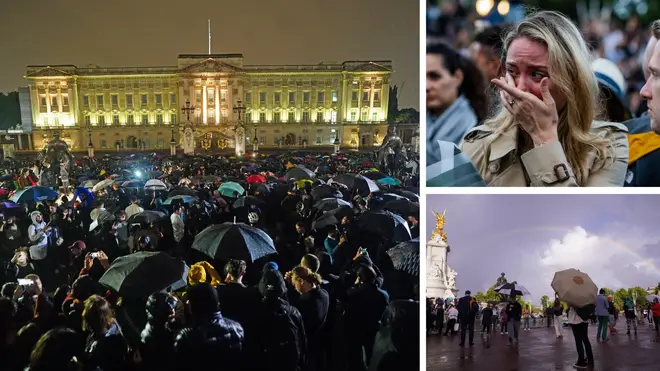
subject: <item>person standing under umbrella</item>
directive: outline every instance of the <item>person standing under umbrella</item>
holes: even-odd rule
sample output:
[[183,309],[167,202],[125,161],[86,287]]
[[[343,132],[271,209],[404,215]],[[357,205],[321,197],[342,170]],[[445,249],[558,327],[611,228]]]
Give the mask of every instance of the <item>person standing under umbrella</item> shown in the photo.
[[567,323],[571,326],[575,341],[578,354],[578,360],[573,366],[578,369],[586,369],[588,365],[593,365],[594,362],[592,348],[588,336],[588,319],[583,319],[578,313],[578,309],[574,307],[569,307],[567,314],[568,315],[568,319]]
[[521,304],[516,301],[516,295],[511,293],[510,297],[510,301],[507,305],[506,310],[508,327],[507,325],[507,331],[509,335],[509,345],[513,345],[514,338],[517,345],[519,341],[519,334],[520,324],[521,320],[522,308]]

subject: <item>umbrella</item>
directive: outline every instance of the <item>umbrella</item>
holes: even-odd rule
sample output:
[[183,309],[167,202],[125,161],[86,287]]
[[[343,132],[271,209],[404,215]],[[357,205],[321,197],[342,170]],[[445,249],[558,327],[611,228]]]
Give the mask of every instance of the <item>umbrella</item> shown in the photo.
[[0,202],[0,210],[11,209],[21,208],[21,206],[11,201],[2,201],[4,202]]
[[197,250],[205,254],[214,259],[239,259],[248,262],[252,262],[265,256],[277,253],[274,247],[273,241],[270,236],[260,229],[249,226],[243,223],[224,223],[209,226],[197,235],[192,245],[192,249]]
[[322,199],[329,198],[342,198],[343,194],[336,188],[330,185],[321,185],[313,188],[311,192],[312,198],[317,201]]
[[264,176],[256,174],[252,175],[251,175],[246,178],[246,182],[252,184],[262,183],[266,183],[266,179]]
[[310,179],[314,178],[314,172],[306,168],[302,167],[292,167],[285,173],[284,178],[288,180],[293,179],[295,180]]
[[113,290],[126,297],[145,298],[154,292],[169,291],[175,291],[187,286],[188,267],[182,260],[172,257],[164,252],[148,252],[144,251],[117,258],[99,280],[100,284]]
[[371,170],[373,171],[367,171],[362,173],[362,175],[372,180],[376,181],[376,180],[388,177],[387,175],[381,172],[376,170]]
[[387,211],[378,210],[380,211],[370,211],[362,215],[359,220],[359,225],[364,229],[368,231],[374,232],[394,242],[401,242],[411,240],[411,233],[407,221],[400,216]]
[[378,183],[379,183],[396,186],[401,184],[402,183],[398,180],[394,178],[390,177],[384,177],[386,178],[382,178],[375,181]]
[[177,187],[173,189],[168,193],[168,198],[171,198],[175,196],[188,196],[195,197],[197,196],[196,192],[192,189],[185,187]]
[[312,224],[312,229],[322,229],[329,226],[339,224],[344,216],[350,216],[354,214],[353,209],[346,206],[341,206],[335,209],[323,212],[323,214],[315,219]]
[[408,198],[401,195],[396,194],[392,193],[386,193],[382,195],[382,198],[385,203],[395,200],[405,200],[410,201]]
[[144,189],[154,191],[160,191],[165,190],[168,188],[167,187],[161,180],[157,179],[152,179],[148,181],[147,181],[145,185],[144,184]]
[[241,185],[235,182],[226,182],[220,185],[218,189],[221,195],[228,197],[234,197],[236,198],[241,195],[244,194],[245,190]]
[[428,187],[484,187],[486,184],[468,156],[460,151],[454,142],[439,141],[432,145],[438,148],[427,148],[427,153],[433,153],[434,161],[429,162],[426,171],[426,181]]
[[114,179],[106,179],[99,182],[93,186],[92,190],[95,192],[99,191],[108,187],[112,185],[115,181]]
[[265,201],[258,197],[252,196],[245,196],[239,198],[235,200],[233,204],[232,203],[233,208],[237,208],[254,206],[258,206],[266,203],[265,202]]
[[353,207],[351,203],[342,199],[334,198],[326,198],[317,202],[314,206],[316,208],[323,211],[335,209],[341,206],[345,206],[351,208]]
[[494,289],[495,292],[505,295],[511,295],[522,296],[531,295],[527,289],[521,285],[515,282],[511,283],[508,283],[500,286]]
[[648,295],[645,297],[647,301],[653,303],[656,299],[660,301],[660,295]]
[[87,180],[81,183],[81,185],[82,187],[87,188],[92,188],[97,184],[100,182],[97,180]]
[[414,216],[419,215],[419,204],[410,201],[406,199],[400,199],[398,200],[394,200],[387,202],[383,205],[383,209],[391,211],[403,216]]
[[39,186],[30,186],[16,192],[13,196],[11,196],[10,200],[16,203],[33,202],[38,202],[48,200],[54,200],[58,198],[58,193],[50,188]]
[[191,202],[197,199],[197,197],[184,195],[178,195],[167,198],[162,204],[163,205],[170,205],[178,200],[186,204]]
[[380,189],[376,183],[372,180],[366,177],[361,175],[351,174],[341,174],[333,178],[333,181],[346,185],[350,189],[358,189],[362,194],[366,194],[380,191]]
[[587,274],[575,269],[568,269],[562,271],[556,272],[552,281],[551,286],[558,295],[560,299],[565,301],[571,306],[579,308],[595,303],[598,292],[598,288],[591,278]]
[[94,209],[90,214],[90,218],[94,221],[90,224],[89,231],[94,230],[97,226],[102,225],[107,222],[115,221],[115,217],[113,214],[106,210]]
[[14,180],[13,176],[10,174],[7,174],[0,176],[0,180],[1,182],[12,181]]
[[386,251],[392,261],[394,269],[408,273],[414,276],[419,276],[420,240],[418,239],[402,242]]
[[406,190],[402,189],[394,189],[396,190],[391,190],[391,193],[402,196],[410,200],[410,201],[419,203],[420,202],[419,197],[419,195],[411,191]]
[[125,188],[143,188],[144,184],[144,182],[139,180],[129,180],[131,181],[126,181],[121,184],[122,187]]
[[127,221],[129,225],[134,224],[150,224],[156,222],[165,218],[167,214],[160,212],[151,210],[147,210],[131,216]]

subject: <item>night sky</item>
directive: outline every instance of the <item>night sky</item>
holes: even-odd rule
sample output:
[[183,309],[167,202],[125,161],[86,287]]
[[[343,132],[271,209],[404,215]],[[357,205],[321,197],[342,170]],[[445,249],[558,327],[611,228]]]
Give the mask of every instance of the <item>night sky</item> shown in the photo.
[[26,84],[24,78],[27,65],[56,64],[73,64],[81,67],[92,63],[103,67],[128,66],[175,66],[177,54],[208,53],[207,18],[212,20],[213,53],[243,53],[245,64],[315,64],[322,61],[367,60],[391,59],[394,65],[393,84],[406,83],[400,95],[399,107],[419,107],[419,3],[415,1],[391,0],[339,0],[327,1],[315,0],[237,1],[203,0],[178,1],[166,0],[48,0],[0,1],[0,50],[3,56],[0,60],[0,92],[8,92]]

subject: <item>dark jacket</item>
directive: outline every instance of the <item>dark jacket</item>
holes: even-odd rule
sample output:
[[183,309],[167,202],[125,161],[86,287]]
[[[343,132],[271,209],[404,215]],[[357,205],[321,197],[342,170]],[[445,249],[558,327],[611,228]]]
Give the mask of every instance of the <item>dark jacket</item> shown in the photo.
[[227,370],[238,369],[242,366],[242,354],[244,343],[244,334],[242,326],[237,322],[223,317],[220,312],[216,312],[208,319],[190,327],[184,328],[177,334],[174,347],[179,365],[179,369],[199,369],[206,368],[221,359],[223,366]]
[[119,327],[115,322],[105,334],[94,335],[90,335],[87,340],[85,351],[86,357],[85,368],[92,370],[115,371],[123,371],[128,364],[128,354],[129,350],[128,345],[121,332]]
[[660,164],[660,151],[656,149],[660,147],[660,136],[656,134],[651,130],[649,116],[643,116],[623,123],[628,128],[629,144],[629,163],[624,185],[628,187],[655,187],[660,186],[660,172],[656,170]]
[[459,321],[464,322],[470,322],[474,320],[478,311],[478,305],[474,299],[470,296],[465,296],[460,298],[457,306],[458,314]]
[[145,370],[174,370],[173,358],[174,342],[174,333],[164,326],[153,326],[148,322],[141,334],[141,339],[140,354],[142,358],[142,365]]

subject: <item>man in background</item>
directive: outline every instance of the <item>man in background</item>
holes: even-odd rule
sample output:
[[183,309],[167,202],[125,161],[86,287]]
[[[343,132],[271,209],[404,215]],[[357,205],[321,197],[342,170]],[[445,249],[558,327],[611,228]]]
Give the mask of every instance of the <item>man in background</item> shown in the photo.
[[[475,37],[470,47],[470,57],[479,68],[485,77],[487,82],[504,75],[502,60],[503,39],[505,28],[495,25],[487,28],[478,33]],[[493,113],[495,108],[499,101],[498,90],[491,85],[488,91],[491,104],[491,108],[489,113]]]
[[467,290],[464,297],[460,298],[457,306],[458,314],[458,320],[460,324],[461,336],[461,341],[459,345],[460,347],[464,347],[466,333],[469,329],[469,345],[473,347],[474,331],[474,326],[476,315],[479,310],[477,301],[471,296],[471,292]]

